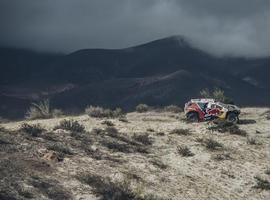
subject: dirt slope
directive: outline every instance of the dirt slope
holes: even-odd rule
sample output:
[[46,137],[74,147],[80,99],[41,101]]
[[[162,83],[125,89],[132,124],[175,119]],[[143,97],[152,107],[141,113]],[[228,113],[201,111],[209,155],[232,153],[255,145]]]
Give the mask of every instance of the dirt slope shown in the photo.
[[[183,113],[179,114],[165,112],[127,113],[127,123],[116,119],[95,119],[85,115],[44,120],[26,121],[30,124],[40,124],[45,129],[35,137],[24,132],[18,130],[23,122],[16,122],[1,124],[2,128],[0,132],[0,168],[2,172],[0,176],[0,199],[25,199],[29,197],[37,199],[112,199],[113,195],[117,199],[238,199],[270,199],[270,166],[270,122],[264,114],[269,109],[265,108],[244,108],[241,115],[240,129],[246,131],[248,135],[244,136],[207,130],[214,124],[210,123],[187,124],[183,119]],[[62,129],[53,130],[63,118],[76,120],[85,127],[86,132],[67,131]],[[223,145],[214,149],[206,146],[210,140],[219,142]],[[188,147],[193,156],[181,156],[181,147]],[[110,121],[114,124],[113,128],[106,125],[103,121]],[[257,187],[260,180],[261,187]],[[259,177],[258,181],[255,177]]]

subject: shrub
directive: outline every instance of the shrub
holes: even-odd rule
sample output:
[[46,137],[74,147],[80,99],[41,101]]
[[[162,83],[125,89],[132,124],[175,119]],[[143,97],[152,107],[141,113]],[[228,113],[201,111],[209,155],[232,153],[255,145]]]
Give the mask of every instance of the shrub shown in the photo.
[[48,99],[44,100],[43,100],[37,103],[32,103],[29,109],[26,113],[26,116],[24,116],[28,119],[44,119],[49,118],[51,117],[50,108],[50,103]]
[[168,105],[170,106],[166,106],[164,109],[166,112],[179,113],[183,111],[183,109],[175,105]]
[[175,129],[171,131],[170,134],[183,135],[191,135],[191,131],[188,129]]
[[44,130],[41,126],[40,124],[36,124],[32,125],[25,123],[23,123],[20,128],[20,131],[22,131],[32,136],[33,137],[38,137]]
[[258,176],[253,177],[256,179],[257,185],[255,186],[254,187],[258,189],[266,190],[270,190],[270,183],[269,181]]
[[135,134],[133,135],[133,139],[145,145],[152,145],[153,143],[152,139],[150,138],[148,133],[143,133],[145,134]]
[[208,130],[222,132],[220,133],[230,132],[228,133],[238,135],[242,136],[246,136],[247,134],[247,132],[243,130],[240,129],[236,124],[229,122],[228,122],[224,120],[215,120],[214,123],[216,124],[210,127],[208,127]]
[[115,126],[113,122],[106,120],[101,123],[104,125],[111,126]]
[[184,157],[189,157],[194,156],[194,152],[193,154],[190,149],[186,146],[178,146],[177,149],[178,154],[182,155]]
[[125,114],[121,108],[116,108],[113,112],[113,118],[120,118],[125,116]]
[[139,113],[141,113],[149,111],[149,106],[145,104],[140,104],[136,106],[136,111]]
[[165,136],[165,133],[163,132],[157,132],[156,134],[159,136]]
[[157,159],[154,159],[150,161],[153,165],[158,167],[159,168],[163,170],[168,168],[168,165],[164,164],[161,160]]
[[93,192],[97,195],[99,195],[101,200],[117,200],[115,199],[124,200],[129,200],[136,199],[136,197],[134,193],[131,189],[129,184],[127,181],[121,182],[123,183],[118,182],[116,183],[112,182],[109,178],[103,178],[100,176],[93,175],[87,174],[79,174],[77,177],[78,180],[90,186],[93,188]]
[[50,199],[73,199],[72,195],[69,191],[62,187],[60,183],[58,181],[54,180],[37,177],[32,177],[31,184],[33,187],[39,190],[39,193],[41,193],[48,197]]
[[252,145],[259,145],[260,144],[255,138],[251,137],[247,137],[247,144]]
[[202,89],[200,92],[201,97],[206,98],[212,98],[212,95],[208,88],[204,88],[206,89]]
[[64,112],[62,110],[58,109],[53,109],[52,112],[52,116],[55,117],[55,118],[64,116]]
[[128,123],[128,120],[125,116],[121,116],[119,119],[119,121],[126,123]]
[[114,137],[118,135],[118,130],[116,128],[112,127],[107,127],[105,130],[106,133],[110,136]]
[[61,153],[69,155],[73,155],[73,153],[71,149],[66,146],[58,144],[55,144],[50,146],[49,145],[48,150],[50,150]]
[[217,150],[223,147],[223,144],[222,144],[217,141],[213,139],[209,138],[210,139],[206,139],[204,142],[205,145],[207,149],[212,150]]
[[201,97],[206,98],[212,98],[218,101],[225,103],[233,103],[233,102],[230,98],[226,97],[224,91],[216,87],[215,87],[212,92],[207,88],[204,89],[200,91],[200,93]]
[[101,143],[109,149],[116,152],[131,153],[133,153],[135,150],[134,151],[133,146],[130,145],[125,143],[121,143],[116,141],[110,141],[106,140],[108,141],[104,140],[106,141],[101,141],[103,142]]
[[101,107],[98,107],[90,106],[85,109],[85,113],[89,115],[90,117],[99,118],[116,118],[124,116],[124,114],[121,108],[117,108],[114,110],[109,109],[105,109]]
[[104,132],[104,130],[99,128],[93,128],[91,132],[93,134],[100,135],[98,134],[103,134]]
[[55,127],[54,130],[59,129],[67,130],[69,131],[81,133],[79,132],[85,132],[85,127],[78,122],[79,121],[69,120],[64,120],[60,121],[60,124]]
[[230,154],[228,153],[219,153],[221,154],[217,154],[213,156],[213,159],[217,161],[229,160],[232,159]]
[[155,132],[155,130],[151,128],[148,128],[147,131],[150,132]]

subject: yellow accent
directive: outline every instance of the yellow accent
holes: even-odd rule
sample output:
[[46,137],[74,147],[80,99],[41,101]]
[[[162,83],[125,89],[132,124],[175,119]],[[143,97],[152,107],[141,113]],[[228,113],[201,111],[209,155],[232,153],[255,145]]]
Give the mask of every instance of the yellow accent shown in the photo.
[[226,118],[226,112],[223,112],[223,114],[222,112],[220,116],[219,114],[219,118],[224,119]]

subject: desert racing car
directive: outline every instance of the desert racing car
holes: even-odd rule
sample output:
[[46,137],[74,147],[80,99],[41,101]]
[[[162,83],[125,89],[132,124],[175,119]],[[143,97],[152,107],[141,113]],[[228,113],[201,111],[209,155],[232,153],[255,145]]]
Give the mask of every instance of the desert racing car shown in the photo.
[[239,120],[240,108],[234,105],[230,104],[226,104],[219,102],[218,102],[213,99],[191,99],[187,104],[186,102],[184,110],[186,117],[189,122],[196,122],[217,119],[217,118],[226,120],[230,122],[237,123]]

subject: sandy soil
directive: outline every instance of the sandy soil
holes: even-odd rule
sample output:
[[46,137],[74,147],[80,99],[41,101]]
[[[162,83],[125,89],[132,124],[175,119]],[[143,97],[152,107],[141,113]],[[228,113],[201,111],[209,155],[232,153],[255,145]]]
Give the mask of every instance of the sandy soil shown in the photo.
[[[39,124],[46,129],[46,136],[53,137],[54,141],[48,137],[37,137],[31,140],[18,130],[24,121],[1,124],[6,130],[1,132],[3,141],[0,145],[6,145],[6,148],[0,148],[1,156],[0,161],[12,158],[16,161],[29,160],[48,164],[48,168],[44,168],[37,165],[29,167],[30,172],[25,173],[23,180],[15,179],[21,186],[32,192],[33,198],[44,199],[57,199],[56,193],[50,194],[33,185],[33,175],[52,180],[56,180],[59,187],[70,195],[65,198],[76,199],[103,199],[107,199],[103,191],[97,191],[96,186],[82,181],[77,177],[89,175],[99,177],[103,180],[108,179],[113,183],[122,183],[140,198],[157,199],[247,199],[270,199],[270,190],[257,188],[255,176],[270,181],[270,176],[266,172],[270,167],[270,120],[267,120],[264,114],[270,108],[243,108],[241,114],[239,128],[248,132],[247,136],[234,135],[229,133],[223,133],[208,130],[209,127],[214,125],[210,122],[189,124],[185,122],[183,113],[179,114],[164,112],[131,113],[127,114],[127,122],[123,122],[116,119],[95,119],[86,115],[65,117],[54,119],[26,121],[30,124]],[[82,136],[74,138],[70,132],[61,129],[53,130],[56,125],[63,119],[69,119],[76,120],[85,127],[86,131]],[[66,146],[72,151],[72,155],[67,155],[60,161],[49,155],[55,151],[49,150],[48,146],[58,143]],[[115,134],[109,134],[105,131],[101,134],[96,133],[96,129],[106,130],[107,125],[103,124],[105,120],[113,122],[114,126],[119,132]],[[203,142],[208,139],[212,139],[224,145],[216,150],[207,149]],[[148,133],[152,144],[141,145],[138,141],[135,145],[135,135],[144,135]],[[176,149],[180,146],[187,146],[195,156],[185,157],[181,156]],[[170,134],[173,129],[188,129],[191,133],[186,135]],[[0,197],[8,194],[8,187],[4,189],[3,184],[0,188]],[[124,150],[109,145],[110,141],[119,146],[123,145]],[[11,151],[9,145],[13,145],[16,143],[19,150]],[[18,192],[9,194],[11,196],[24,198]],[[255,144],[249,144],[250,138],[254,140]],[[23,168],[28,164],[22,164]]]

